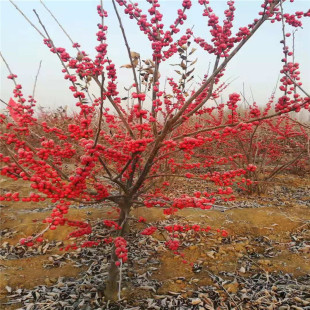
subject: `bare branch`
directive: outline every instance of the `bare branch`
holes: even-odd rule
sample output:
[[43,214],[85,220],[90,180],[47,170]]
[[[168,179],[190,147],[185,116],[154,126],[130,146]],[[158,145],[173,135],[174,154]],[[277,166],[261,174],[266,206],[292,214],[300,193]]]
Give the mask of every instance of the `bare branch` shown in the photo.
[[35,79],[35,81],[32,94],[32,98],[34,99],[36,87],[38,77],[41,67],[42,60],[40,60],[40,61],[37,73]]
[[28,22],[43,38],[46,38],[42,32],[32,23],[29,19],[19,8],[12,0],[9,0],[13,5],[20,13]]
[[[5,64],[6,65],[8,72],[9,70],[10,75],[14,75],[13,74],[7,62],[1,52],[0,51],[0,56]],[[13,81],[16,87],[17,84],[15,78],[12,78]]]
[[43,1],[44,0],[40,0],[40,2],[49,13],[59,26],[71,42],[73,45],[74,43],[74,42],[70,36],[63,27],[57,19],[46,5]]

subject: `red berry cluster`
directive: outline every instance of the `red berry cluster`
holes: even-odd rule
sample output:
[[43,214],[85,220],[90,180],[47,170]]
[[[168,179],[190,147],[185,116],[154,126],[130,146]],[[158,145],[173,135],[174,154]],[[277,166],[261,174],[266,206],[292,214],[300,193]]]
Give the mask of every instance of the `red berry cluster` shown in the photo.
[[179,249],[180,245],[179,241],[177,240],[168,240],[165,244],[169,249],[173,251],[177,251]]
[[120,261],[116,261],[115,264],[116,266],[120,266],[121,262],[124,263],[126,263],[128,259],[128,253],[127,244],[126,240],[122,237],[116,237],[114,241],[115,247],[115,253],[119,260]]
[[157,227],[153,226],[151,226],[146,228],[140,233],[143,235],[152,235],[157,229]]
[[117,230],[121,230],[122,229],[121,226],[118,225],[115,221],[109,220],[104,220],[103,222],[105,226],[110,227],[114,227],[116,231]]

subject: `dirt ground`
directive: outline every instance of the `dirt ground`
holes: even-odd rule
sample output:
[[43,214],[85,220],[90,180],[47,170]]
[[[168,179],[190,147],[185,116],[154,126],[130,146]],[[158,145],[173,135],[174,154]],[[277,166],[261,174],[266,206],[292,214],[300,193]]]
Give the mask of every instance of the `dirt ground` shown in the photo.
[[[280,192],[279,197],[272,197],[273,193],[258,197],[239,196],[236,202],[249,201],[261,201],[262,207],[253,208],[249,207],[243,208],[234,207],[223,210],[199,210],[187,209],[179,211],[176,215],[180,220],[210,226],[215,229],[220,228],[228,231],[230,240],[227,244],[223,243],[222,237],[216,234],[212,237],[197,238],[197,244],[184,248],[185,258],[193,263],[198,262],[203,265],[207,266],[208,270],[216,274],[221,271],[235,271],[241,267],[237,262],[239,258],[245,256],[252,260],[261,272],[276,272],[292,273],[295,277],[310,274],[310,237],[309,233],[310,221],[310,205],[299,203]],[[6,258],[0,260],[0,299],[5,303],[7,294],[10,289],[25,288],[32,288],[40,284],[51,285],[56,282],[59,277],[77,277],[85,268],[67,264],[54,268],[45,268],[51,255],[64,253],[59,250],[60,246],[53,246],[35,256],[10,259]],[[53,206],[47,201],[42,203],[2,202],[0,207],[1,217],[0,223],[1,241],[2,248],[16,244],[20,238],[28,236],[39,231],[44,227],[40,221],[50,213],[48,209]],[[162,281],[163,285],[158,292],[179,291],[191,285],[206,285],[213,282],[205,271],[195,275],[194,283],[192,268],[181,263],[181,258],[166,250],[160,256],[161,266],[153,275],[156,280]],[[92,221],[116,217],[111,207],[105,205],[89,208],[73,208],[70,212],[70,218],[78,220],[88,220]],[[305,188],[310,185],[309,178],[293,176],[280,176],[276,181],[280,184],[294,190]],[[154,209],[140,208],[134,211],[134,217],[144,216],[150,222],[164,220],[170,217],[163,214],[162,209]],[[50,231],[44,235],[50,244],[57,242],[61,243],[73,228],[63,227],[54,231]],[[25,193],[29,191],[27,184],[19,181],[0,180],[0,187]],[[292,243],[296,238],[304,244],[296,250],[292,250]],[[300,198],[304,201],[310,201],[310,193],[305,192]],[[263,258],[255,259],[255,253],[271,254]],[[274,203],[277,199],[283,201],[281,205]],[[15,309],[3,305],[1,309]],[[232,291],[236,288],[232,286],[227,289]],[[187,280],[177,280],[180,276]]]

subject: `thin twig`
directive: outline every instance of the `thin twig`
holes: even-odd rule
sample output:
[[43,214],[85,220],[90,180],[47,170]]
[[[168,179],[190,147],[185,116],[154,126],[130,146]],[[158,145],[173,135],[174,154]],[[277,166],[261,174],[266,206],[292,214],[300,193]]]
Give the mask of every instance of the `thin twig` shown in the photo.
[[297,86],[306,96],[310,98],[310,94],[307,92],[297,83],[285,72],[284,73],[292,82],[293,84],[294,82],[295,86]]
[[[39,22],[47,36],[51,45],[52,45],[53,49],[56,50],[56,48],[53,42],[53,41],[48,33],[46,28],[42,21],[41,20],[36,10],[33,10]],[[67,67],[64,62],[60,56],[58,52],[56,52],[57,55],[62,65],[66,71],[67,74],[70,75],[70,73]],[[77,89],[77,87],[75,83],[71,80],[71,82],[74,88]],[[81,103],[83,104],[82,99],[81,101],[81,96],[79,96],[78,99],[80,102]],[[84,113],[85,115],[85,112]]]
[[42,60],[40,60],[40,61],[37,73],[35,79],[35,81],[32,94],[32,99],[34,99],[36,87],[38,77],[41,67]]
[[121,298],[121,292],[122,276],[122,259],[120,260],[119,273],[119,279],[118,294],[118,300],[122,299]]
[[39,34],[44,38],[46,38],[42,32],[32,23],[29,19],[19,8],[12,0],[9,0],[13,5],[21,14],[29,23],[34,29],[36,29]]
[[[132,69],[133,74],[135,83],[136,85],[136,89],[137,93],[140,93],[139,85],[136,73],[131,54],[131,50],[129,46],[125,31],[123,26],[122,21],[116,6],[115,1],[116,0],[112,0],[113,6],[118,19],[120,28],[123,36],[124,41],[127,51],[130,62]],[[141,102],[140,98],[138,98],[139,102],[139,106],[141,107]]]
[[[10,67],[4,57],[0,51],[0,56],[5,64],[7,68],[8,72],[9,70],[10,75],[14,75],[13,74],[10,68]],[[13,81],[16,87],[17,84],[15,78],[12,78]]]
[[57,19],[46,5],[43,1],[44,0],[40,0],[40,2],[49,13],[59,26],[71,42],[73,45],[74,43],[74,42],[70,36],[59,22]]

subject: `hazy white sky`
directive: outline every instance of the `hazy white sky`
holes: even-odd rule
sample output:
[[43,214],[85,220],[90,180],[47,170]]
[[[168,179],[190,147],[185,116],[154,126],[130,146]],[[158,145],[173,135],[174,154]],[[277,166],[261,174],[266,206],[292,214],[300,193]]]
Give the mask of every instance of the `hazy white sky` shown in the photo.
[[[9,1],[0,0],[1,45],[0,50],[10,65],[13,73],[17,74],[19,83],[23,85],[24,95],[32,94],[33,83],[40,60],[43,60],[36,91],[36,98],[40,105],[54,107],[62,105],[74,106],[76,101],[68,89],[69,83],[63,79],[62,68],[58,58],[47,49],[41,38],[12,5]],[[246,95],[250,98],[252,89],[255,100],[261,104],[265,104],[276,83],[281,68],[282,46],[279,42],[281,38],[281,24],[266,22],[229,64],[226,71],[225,78],[236,79],[229,88],[227,92],[240,92],[245,84]],[[72,37],[74,41],[79,42],[84,50],[92,56],[96,54],[94,47],[98,44],[96,40],[97,24],[99,20],[96,9],[98,1],[49,1],[45,2]],[[110,0],[105,0],[104,5],[109,14],[106,23],[109,28],[108,32],[109,56],[117,66],[119,79],[119,90],[132,82],[132,72],[128,69],[120,68],[121,65],[129,63],[128,58],[117,21]],[[40,27],[32,10],[36,9],[47,28],[56,46],[67,48],[69,52],[75,53],[70,43],[39,1],[27,1],[15,1],[18,5],[35,24]],[[310,18],[303,19],[304,28],[296,33],[296,59],[301,65],[301,73],[305,88],[310,90]],[[151,52],[149,41],[145,37],[138,29],[135,21],[129,19],[121,10],[123,20],[131,49],[141,54],[142,59],[150,58]],[[237,6],[234,30],[247,25],[257,16],[262,0],[237,0]],[[202,16],[202,8],[197,1],[193,0],[193,8],[187,12],[188,18],[186,25],[183,29],[194,26],[194,34],[203,38],[210,38],[209,29],[206,24],[207,19]],[[181,0],[164,0],[160,9],[164,15],[165,25],[170,25],[177,16],[176,12],[181,6]],[[196,65],[195,76],[197,83],[207,69],[209,63],[215,59],[198,48],[196,55],[199,59]],[[1,79],[0,98],[6,101],[11,97],[13,86],[12,81],[6,79],[8,73],[1,60]],[[310,7],[310,0],[303,1],[295,0],[295,4],[285,3],[286,11],[293,12],[302,10],[307,11]],[[163,65],[161,69],[161,76],[175,76],[174,67],[168,65],[179,61],[175,58],[169,62]],[[223,11],[227,8],[226,1],[209,1],[218,16],[223,17]],[[139,1],[139,6],[146,11],[149,6],[145,1]]]

